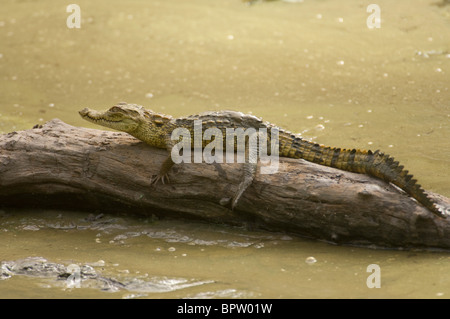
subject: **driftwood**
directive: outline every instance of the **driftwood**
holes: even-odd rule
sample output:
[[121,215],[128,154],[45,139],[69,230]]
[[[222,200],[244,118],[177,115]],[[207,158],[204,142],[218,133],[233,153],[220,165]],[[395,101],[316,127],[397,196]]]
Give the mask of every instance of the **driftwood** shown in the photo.
[[[346,172],[300,160],[280,158],[279,173],[268,175],[258,174],[257,178],[246,191],[233,212],[223,203],[236,191],[242,172],[242,164],[182,164],[173,166],[170,176],[170,184],[151,186],[150,177],[156,173],[167,154],[166,150],[153,148],[125,133],[74,127],[55,119],[38,128],[0,135],[0,207],[53,207],[69,209],[85,209],[93,212],[98,211],[154,214],[160,216],[192,219],[278,231],[336,243],[356,245],[371,245],[375,247],[424,248],[450,249],[450,218],[441,218],[431,213],[396,187],[365,175]],[[450,207],[450,199],[436,194],[429,194],[445,207]]]

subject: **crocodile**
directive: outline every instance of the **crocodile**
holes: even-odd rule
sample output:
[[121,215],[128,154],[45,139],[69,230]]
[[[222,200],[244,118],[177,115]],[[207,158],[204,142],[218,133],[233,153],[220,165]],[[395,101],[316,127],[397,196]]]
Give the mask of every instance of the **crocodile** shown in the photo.
[[[159,148],[164,148],[169,151],[169,155],[162,164],[159,173],[152,176],[151,184],[170,182],[168,174],[174,163],[170,154],[175,144],[171,137],[173,131],[177,128],[185,128],[194,133],[194,122],[201,119],[203,133],[207,128],[218,128],[225,136],[227,128],[243,128],[266,129],[277,128],[278,134],[279,156],[297,159],[301,159],[318,164],[335,168],[346,171],[366,174],[396,185],[436,215],[444,218],[447,216],[426,193],[409,172],[392,157],[378,150],[374,151],[368,150],[348,149],[326,146],[305,140],[301,136],[280,128],[253,115],[232,111],[211,111],[185,117],[177,118],[145,109],[143,106],[121,102],[106,111],[101,112],[85,108],[78,112],[83,119],[106,127],[125,132],[150,145]],[[252,182],[256,173],[256,164],[246,159],[244,165],[244,173],[238,188],[231,201],[232,210],[236,205],[239,199]],[[270,131],[267,138],[268,144],[270,141]],[[203,141],[202,148],[206,145],[208,141]],[[194,149],[194,142],[192,137],[191,145]]]

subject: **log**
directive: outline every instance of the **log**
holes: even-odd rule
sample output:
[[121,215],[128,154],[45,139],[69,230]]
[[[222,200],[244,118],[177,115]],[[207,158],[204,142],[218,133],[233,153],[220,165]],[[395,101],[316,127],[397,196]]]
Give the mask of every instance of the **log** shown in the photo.
[[[288,233],[295,235],[338,244],[391,248],[450,249],[450,218],[442,218],[433,214],[395,186],[370,176],[343,171],[296,159],[280,158],[279,169],[275,174],[258,174],[255,181],[245,192],[234,210],[224,205],[237,189],[242,173],[242,164],[227,164],[185,163],[173,166],[169,184],[150,185],[151,176],[157,173],[161,164],[167,156],[167,150],[151,147],[125,133],[74,127],[55,119],[42,126],[27,130],[0,135],[0,207],[57,208],[132,214],[143,214],[182,219],[193,219]],[[450,200],[437,194],[429,194],[448,211]]]

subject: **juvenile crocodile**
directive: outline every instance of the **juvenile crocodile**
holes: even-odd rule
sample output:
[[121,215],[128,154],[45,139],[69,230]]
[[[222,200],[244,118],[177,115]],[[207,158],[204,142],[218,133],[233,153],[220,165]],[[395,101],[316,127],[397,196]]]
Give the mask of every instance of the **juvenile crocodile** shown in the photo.
[[[273,124],[263,121],[255,116],[232,111],[207,112],[187,117],[177,118],[147,110],[138,105],[121,102],[104,112],[100,112],[86,108],[79,112],[83,119],[110,128],[126,132],[152,146],[169,150],[169,155],[163,163],[158,174],[153,177],[152,183],[168,181],[168,172],[174,164],[170,155],[175,142],[171,139],[172,131],[177,128],[186,128],[194,135],[194,120],[202,120],[202,131],[211,128],[218,128],[225,136],[227,128],[253,128],[257,129],[264,128],[269,131],[267,139],[270,144],[270,128],[276,128],[279,133],[279,156],[305,160],[322,165],[328,166],[347,171],[367,174],[391,183],[399,187],[436,215],[446,217],[429,197],[413,177],[407,170],[390,156],[379,151],[334,148],[328,147],[304,140],[299,136],[277,127]],[[244,165],[244,176],[237,191],[232,200],[232,208],[236,205],[243,192],[251,183],[256,172],[256,165],[247,161]],[[204,141],[203,148],[209,141]],[[194,147],[193,138],[190,144]]]

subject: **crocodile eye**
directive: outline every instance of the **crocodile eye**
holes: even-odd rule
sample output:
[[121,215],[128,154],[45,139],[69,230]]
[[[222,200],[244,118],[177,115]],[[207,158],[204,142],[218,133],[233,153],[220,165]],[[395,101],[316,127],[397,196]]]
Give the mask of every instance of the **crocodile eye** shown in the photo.
[[128,110],[128,113],[133,116],[138,116],[139,114],[139,112],[132,110]]
[[114,106],[108,111],[115,112],[121,112],[122,110],[120,107]]
[[157,127],[159,127],[163,126],[164,122],[161,120],[156,119],[155,118],[154,123]]

